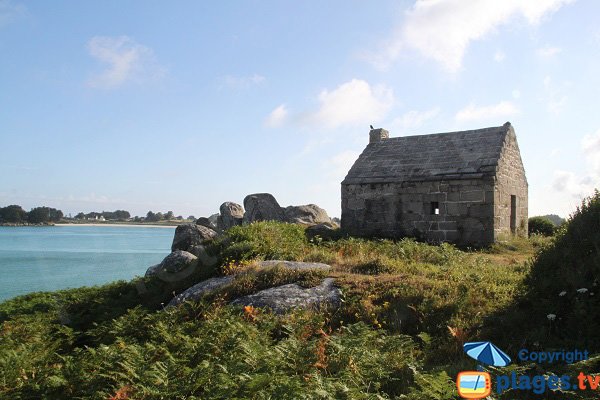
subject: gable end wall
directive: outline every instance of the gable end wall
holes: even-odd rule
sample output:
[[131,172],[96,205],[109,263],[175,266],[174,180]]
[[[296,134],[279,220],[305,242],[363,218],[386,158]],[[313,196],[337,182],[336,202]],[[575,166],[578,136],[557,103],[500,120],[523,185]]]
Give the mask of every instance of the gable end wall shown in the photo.
[[528,185],[515,133],[512,127],[508,133],[499,159],[494,190],[494,240],[500,240],[504,239],[512,234],[511,227],[511,195],[516,196],[516,235],[523,237],[527,237],[528,229]]

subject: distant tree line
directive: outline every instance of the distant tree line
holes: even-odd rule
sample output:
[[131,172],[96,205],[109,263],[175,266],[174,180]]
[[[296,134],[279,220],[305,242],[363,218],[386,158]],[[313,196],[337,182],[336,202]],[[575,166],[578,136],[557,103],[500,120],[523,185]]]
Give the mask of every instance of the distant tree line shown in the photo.
[[0,223],[13,223],[17,224],[22,223],[35,223],[33,224],[56,222],[60,221],[63,217],[63,212],[54,208],[46,207],[37,207],[33,208],[28,212],[18,205],[11,205],[0,208]]
[[78,213],[74,218],[77,219],[98,219],[102,217],[107,220],[127,220],[131,218],[130,212],[123,210],[116,210],[114,211],[91,212],[86,214],[82,212]]
[[[28,212],[18,205],[11,205],[4,207],[0,207],[0,223],[12,223],[16,224],[23,223],[43,223],[58,222],[65,217],[62,211],[54,208],[46,207],[37,207],[33,208]],[[91,212],[87,213],[80,212],[73,218],[79,220],[96,220],[101,219],[113,221],[123,221],[132,220],[136,222],[154,222],[176,220],[180,221],[184,220],[183,216],[175,216],[173,211],[161,212],[156,212],[148,211],[145,217],[136,216],[132,218],[130,212],[125,210],[116,210],[114,211]],[[191,215],[186,219],[191,220],[195,220],[195,216]],[[70,213],[68,219],[71,219]]]
[[173,211],[168,211],[164,213],[160,212],[155,213],[149,210],[144,219],[144,221],[153,222],[163,221],[176,220],[183,220],[183,216],[179,216],[175,217]]
[[565,219],[554,214],[550,214],[548,215],[540,216],[536,216],[529,218],[528,223],[528,231],[530,235],[535,234],[546,236],[551,236],[555,234],[560,226],[565,223]]

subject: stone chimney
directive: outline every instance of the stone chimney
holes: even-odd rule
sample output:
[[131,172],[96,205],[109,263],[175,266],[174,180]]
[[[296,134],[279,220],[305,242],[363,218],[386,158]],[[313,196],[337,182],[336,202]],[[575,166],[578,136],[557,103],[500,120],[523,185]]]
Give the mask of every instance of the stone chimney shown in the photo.
[[371,129],[369,133],[369,143],[376,143],[389,138],[389,133],[386,129],[380,128],[376,128],[378,129]]

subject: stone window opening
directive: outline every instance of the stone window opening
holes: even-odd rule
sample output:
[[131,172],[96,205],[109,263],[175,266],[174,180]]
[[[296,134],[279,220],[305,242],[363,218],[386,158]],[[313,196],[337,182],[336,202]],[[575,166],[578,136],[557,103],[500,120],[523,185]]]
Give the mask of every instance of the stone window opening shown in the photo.
[[439,215],[440,213],[439,202],[431,202],[431,214],[434,215]]

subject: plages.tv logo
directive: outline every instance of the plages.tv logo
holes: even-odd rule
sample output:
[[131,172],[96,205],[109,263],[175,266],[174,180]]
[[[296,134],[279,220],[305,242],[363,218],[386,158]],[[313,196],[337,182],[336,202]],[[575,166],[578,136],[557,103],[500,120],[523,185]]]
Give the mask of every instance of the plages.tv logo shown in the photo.
[[488,396],[491,392],[491,377],[487,372],[469,371],[463,371],[458,374],[457,381],[457,387],[459,396],[466,399],[480,399]]
[[[557,376],[551,372],[532,376],[513,371],[509,374],[500,374],[495,376],[495,392],[500,394],[508,390],[519,391],[530,391],[535,395],[540,395],[548,391],[567,391],[600,390],[600,375],[588,375],[581,371],[576,376],[568,375]],[[476,371],[464,371],[458,374],[456,383],[459,395],[466,399],[481,399],[491,394],[492,388],[491,377],[484,370],[483,364],[496,367],[505,367],[511,363],[510,357],[491,342],[472,342],[464,344],[463,348],[467,355],[476,360],[478,364]],[[589,351],[574,349],[568,350],[532,351],[523,348],[518,352],[518,360],[526,363],[533,362],[539,364],[565,363],[569,364],[589,360]]]
[[[465,399],[481,399],[490,395],[492,383],[489,373],[483,372],[481,366],[478,371],[463,371],[458,374],[456,382],[459,396]],[[500,367],[510,364],[511,360],[507,354],[490,342],[470,342],[464,344],[463,349],[470,357],[478,361],[478,363]]]

